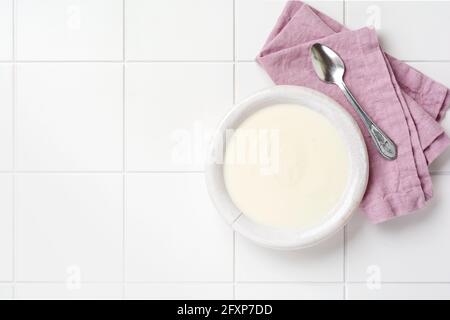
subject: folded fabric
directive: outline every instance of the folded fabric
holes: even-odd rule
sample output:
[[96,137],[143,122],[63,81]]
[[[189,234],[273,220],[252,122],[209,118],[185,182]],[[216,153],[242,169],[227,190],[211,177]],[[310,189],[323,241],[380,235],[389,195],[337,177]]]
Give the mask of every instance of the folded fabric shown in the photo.
[[[368,149],[370,173],[368,187],[360,207],[373,223],[377,223],[410,213],[424,206],[426,201],[432,197],[432,183],[428,167],[444,150],[450,144],[450,140],[446,135],[439,123],[450,103],[450,94],[448,89],[404,63],[384,53],[380,47],[375,30],[367,28],[351,31],[324,14],[299,1],[289,1],[257,59],[276,84],[282,85],[286,84],[304,86],[323,92],[337,101],[354,117],[361,129]],[[310,56],[310,46],[318,41],[331,48],[339,54],[346,64],[345,81],[355,96],[374,121],[398,145],[398,158],[394,161],[387,161],[378,153],[364,125],[338,88],[320,81],[314,72]]]

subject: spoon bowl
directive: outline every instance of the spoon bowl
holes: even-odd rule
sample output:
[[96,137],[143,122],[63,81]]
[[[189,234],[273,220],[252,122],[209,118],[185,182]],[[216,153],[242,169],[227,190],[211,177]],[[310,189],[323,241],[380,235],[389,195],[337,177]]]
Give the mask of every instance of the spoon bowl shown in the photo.
[[343,76],[345,72],[345,66],[343,61],[334,51],[327,47],[317,43],[311,47],[312,59],[314,68],[316,73],[321,80],[327,83],[336,84],[342,82]]

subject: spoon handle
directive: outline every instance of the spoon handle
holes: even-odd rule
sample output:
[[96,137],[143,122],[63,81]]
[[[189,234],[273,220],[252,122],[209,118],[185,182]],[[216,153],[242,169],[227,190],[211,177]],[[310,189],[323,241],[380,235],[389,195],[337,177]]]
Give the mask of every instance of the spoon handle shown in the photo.
[[395,160],[397,157],[397,147],[393,141],[377,126],[359,104],[346,85],[343,81],[337,85],[341,89],[348,100],[354,108],[363,121],[366,126],[373,141],[380,154],[385,158],[389,160]]

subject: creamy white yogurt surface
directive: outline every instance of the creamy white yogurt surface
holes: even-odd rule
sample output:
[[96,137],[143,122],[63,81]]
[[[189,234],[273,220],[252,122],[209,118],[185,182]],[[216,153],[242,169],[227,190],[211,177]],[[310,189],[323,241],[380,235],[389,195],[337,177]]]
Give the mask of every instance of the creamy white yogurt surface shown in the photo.
[[340,134],[326,117],[303,106],[282,104],[270,106],[260,110],[249,117],[235,130],[228,133],[223,172],[226,188],[232,200],[241,212],[257,223],[273,227],[301,229],[311,227],[320,223],[340,200],[346,188],[349,171],[349,158],[347,149]]

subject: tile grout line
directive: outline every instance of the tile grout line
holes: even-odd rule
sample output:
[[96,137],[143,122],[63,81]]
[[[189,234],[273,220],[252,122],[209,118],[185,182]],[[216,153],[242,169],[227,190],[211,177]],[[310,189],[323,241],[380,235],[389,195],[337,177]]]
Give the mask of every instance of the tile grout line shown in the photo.
[[233,18],[232,16],[233,21],[232,25],[233,39],[233,48],[232,46],[233,54],[233,64],[235,64],[237,59],[236,60],[237,56],[236,48],[237,50],[236,39],[236,0],[233,0],[232,8],[233,12]]
[[344,297],[343,295],[344,300],[347,300],[347,260],[348,252],[347,248],[348,230],[348,224],[344,226],[343,233],[343,291]]
[[233,234],[232,240],[233,252],[232,270],[233,276],[233,300],[236,300],[236,232],[234,229],[232,230]]
[[[347,225],[345,225],[343,229],[343,300],[347,300]],[[346,19],[347,21],[346,12],[346,0],[343,0],[342,4],[343,14],[343,23],[345,27],[346,25]]]
[[[268,281],[238,281],[239,284],[266,284],[285,285],[289,284],[304,285],[342,285],[343,281],[292,281],[288,280],[284,281]],[[204,281],[129,281],[130,284],[173,284],[177,285],[180,284],[232,284],[232,281],[214,281],[206,280]],[[410,285],[450,285],[450,281],[384,281],[380,283],[383,284]],[[28,280],[23,281],[16,281],[17,284],[66,284],[66,281],[50,281]],[[123,281],[117,280],[119,281],[82,281],[83,284],[94,284],[103,285],[114,284],[121,285]],[[368,282],[360,280],[362,281],[348,281],[348,284],[357,284],[364,285]],[[11,285],[11,281],[0,281],[0,285]]]
[[[14,174],[18,175],[23,174],[33,174],[40,175],[38,174],[47,175],[55,175],[59,174],[64,175],[74,175],[81,174],[79,175],[90,174],[122,174],[123,170],[109,170],[101,171],[103,170],[88,171],[90,170],[82,171],[69,171],[71,170],[63,171],[35,170],[0,170],[0,174]],[[177,171],[163,170],[125,170],[125,173],[130,174],[202,174],[205,172],[202,170],[181,170]],[[450,175],[450,171],[435,171],[431,170],[430,172],[431,176],[446,176]]]
[[123,132],[122,133],[122,153],[123,151],[122,159],[123,163],[122,164],[122,208],[123,212],[122,223],[122,289],[122,299],[125,300],[126,290],[126,225],[127,217],[126,219],[127,211],[127,192],[126,188],[127,182],[127,175],[126,152],[126,94],[125,96],[126,88],[126,4],[126,0],[122,0],[122,108],[123,106],[122,115],[123,119],[122,128]]
[[[33,174],[40,175],[38,174],[47,175],[55,175],[59,174],[64,175],[74,175],[81,174],[79,175],[96,174],[122,174],[124,170],[119,170],[103,171],[99,170],[93,171],[85,170],[87,171],[69,171],[71,170],[62,171],[38,170],[8,170],[4,171],[0,171],[0,174]],[[177,171],[159,170],[125,170],[125,173],[130,174],[201,174],[205,172],[204,170],[181,170]]]
[[[233,9],[233,26],[232,30],[233,34],[233,89],[232,96],[233,106],[236,102],[236,56],[237,58],[236,49],[236,0],[233,0],[232,11]],[[232,242],[233,250],[232,268],[233,280],[233,300],[236,300],[236,231],[232,228],[233,236]]]
[[346,0],[343,0],[343,23],[345,27],[347,23],[347,21],[346,21],[347,19],[347,11],[346,13],[347,7]]
[[[47,64],[63,64],[67,63],[86,64],[91,64],[95,63],[104,64],[116,64],[129,63],[133,64],[144,63],[190,63],[194,64],[197,63],[217,63],[232,64],[235,62],[232,60],[196,60],[192,59],[182,60],[161,60],[155,59],[147,60],[149,59],[135,60],[129,60],[125,59],[121,60],[47,60],[41,59],[43,60],[15,60],[17,61],[9,60],[0,60],[0,63],[12,63],[14,62],[20,64],[40,64],[38,63]],[[252,62],[254,61],[248,60],[240,60],[237,62]]]
[[16,273],[17,261],[17,253],[16,255],[17,247],[17,234],[16,229],[17,225],[16,212],[16,101],[17,103],[16,94],[17,89],[16,82],[16,63],[15,65],[16,57],[16,1],[14,0],[12,2],[12,59],[13,63],[12,68],[12,138],[12,200],[12,282],[13,280],[12,298],[16,300],[16,287],[17,277]]
[[[13,60],[0,60],[0,64],[4,63],[5,64],[17,63],[18,64],[65,64],[63,63],[90,64],[96,63],[103,64],[123,64],[124,62],[123,60]],[[172,63],[176,64],[181,63],[191,64],[200,63],[232,64],[237,63],[254,63],[255,60],[242,59],[230,60],[155,60],[157,59],[151,60],[125,60],[125,63],[138,64],[140,63],[145,64],[149,64],[153,63],[155,64],[162,63],[160,64]],[[450,63],[450,59],[400,59],[398,60],[407,63]]]

